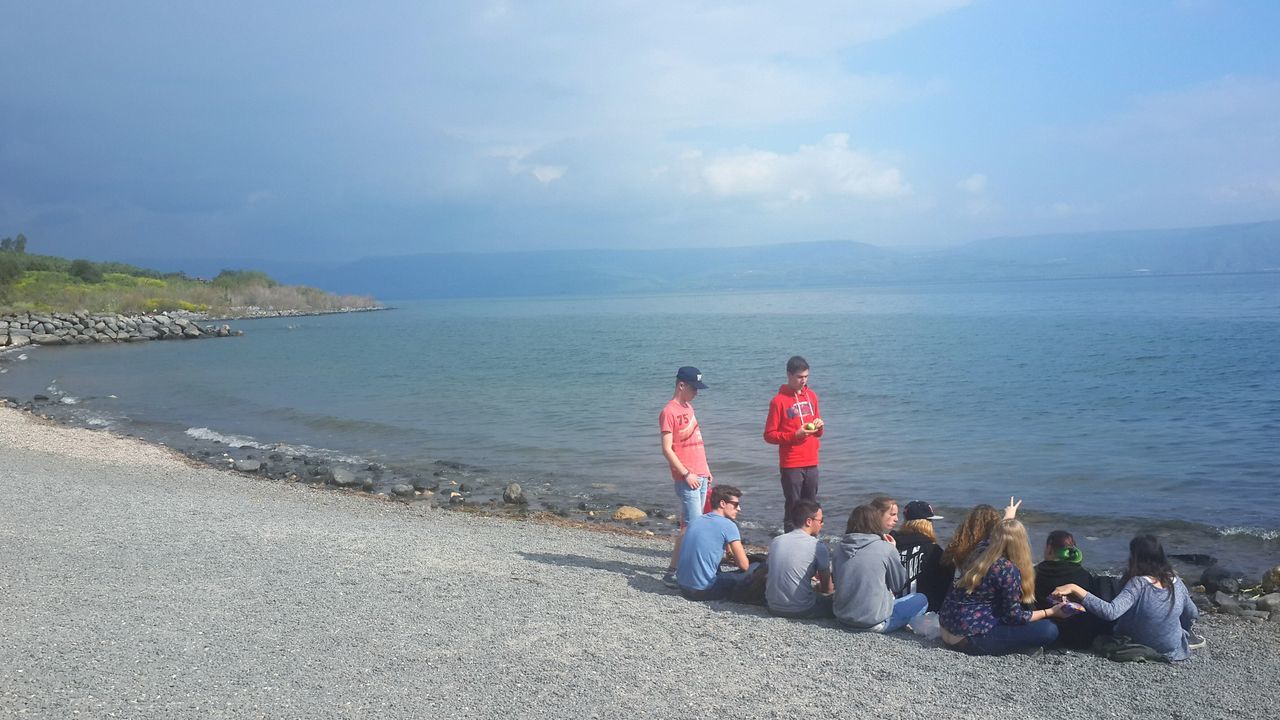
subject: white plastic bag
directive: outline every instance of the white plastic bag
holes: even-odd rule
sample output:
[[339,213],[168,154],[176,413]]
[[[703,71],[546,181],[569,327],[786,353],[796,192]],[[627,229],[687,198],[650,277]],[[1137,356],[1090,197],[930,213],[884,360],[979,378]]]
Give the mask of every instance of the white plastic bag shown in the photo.
[[941,635],[941,629],[939,619],[937,613],[933,612],[928,612],[912,619],[909,625],[910,629],[916,634],[930,640],[938,639]]

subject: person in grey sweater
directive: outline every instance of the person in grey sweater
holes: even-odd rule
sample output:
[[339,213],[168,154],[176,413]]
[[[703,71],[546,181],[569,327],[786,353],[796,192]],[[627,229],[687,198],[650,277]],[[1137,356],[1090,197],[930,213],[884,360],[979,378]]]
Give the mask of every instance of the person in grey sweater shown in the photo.
[[834,598],[834,613],[838,621],[847,628],[885,633],[901,628],[925,611],[929,600],[921,593],[911,593],[899,598],[894,597],[906,584],[907,576],[892,537],[884,534],[881,512],[871,505],[861,505],[854,509],[849,518],[845,534],[833,552]]
[[1071,583],[1054,588],[1053,595],[1061,597],[1079,598],[1089,613],[1108,621],[1115,620],[1115,635],[1127,637],[1132,643],[1148,647],[1171,662],[1190,658],[1191,628],[1199,613],[1185,585],[1174,573],[1157,538],[1151,535],[1139,535],[1131,541],[1129,558],[1122,591],[1110,602],[1105,601],[1076,584]]

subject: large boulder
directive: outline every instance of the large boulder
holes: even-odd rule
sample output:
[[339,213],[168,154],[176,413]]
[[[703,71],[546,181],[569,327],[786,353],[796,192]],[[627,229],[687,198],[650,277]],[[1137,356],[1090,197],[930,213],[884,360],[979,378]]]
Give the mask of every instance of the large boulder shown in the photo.
[[648,519],[648,515],[641,509],[631,506],[624,505],[618,508],[612,515],[613,521],[632,522]]
[[1238,578],[1242,575],[1238,571],[1218,565],[1214,565],[1205,569],[1201,576],[1200,584],[1204,586],[1207,593],[1212,594],[1219,591],[1231,594],[1238,592],[1240,586]]
[[1272,593],[1280,591],[1280,566],[1276,566],[1264,573],[1261,583],[1263,591],[1267,593]]
[[17,333],[14,333],[11,329],[9,337],[9,345],[15,348],[27,346],[31,343],[31,337]]
[[256,473],[261,469],[262,465],[261,461],[249,459],[236,460],[233,465],[236,470],[249,473]]
[[1273,592],[1258,598],[1255,602],[1257,609],[1274,613],[1280,611],[1280,593]]
[[329,475],[331,483],[340,487],[349,487],[357,484],[357,479],[351,471],[343,468],[335,468],[331,470]]
[[528,500],[519,484],[512,482],[504,489],[503,496],[503,502],[509,504],[517,504],[524,505],[528,503]]

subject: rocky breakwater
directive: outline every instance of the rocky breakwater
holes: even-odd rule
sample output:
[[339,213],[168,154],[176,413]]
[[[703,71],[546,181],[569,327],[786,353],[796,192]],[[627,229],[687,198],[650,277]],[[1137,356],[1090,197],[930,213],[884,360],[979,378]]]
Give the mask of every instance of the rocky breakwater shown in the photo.
[[120,342],[137,342],[174,339],[196,339],[242,335],[241,331],[232,330],[228,325],[199,325],[197,317],[182,313],[162,313],[147,315],[94,314],[78,312],[74,313],[25,313],[0,316],[0,348],[15,348],[30,345],[59,345]]

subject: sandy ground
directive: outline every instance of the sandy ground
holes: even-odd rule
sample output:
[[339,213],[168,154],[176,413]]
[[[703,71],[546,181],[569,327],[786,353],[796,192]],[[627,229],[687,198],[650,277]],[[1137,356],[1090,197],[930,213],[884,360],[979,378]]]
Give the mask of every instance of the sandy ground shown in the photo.
[[1141,714],[1162,718],[1275,717],[1280,710],[1280,625],[1209,616],[1198,626],[1211,644],[1192,661],[1175,665],[1118,664],[1075,653],[1039,657],[969,658],[903,632],[888,637],[850,633],[824,622],[778,620],[751,606],[689,603],[658,581],[670,548],[664,542],[514,520],[476,517],[192,466],[164,449],[104,433],[51,426],[13,409],[0,409],[0,662],[0,716],[55,718],[274,717],[412,718],[653,717],[1105,718]]

